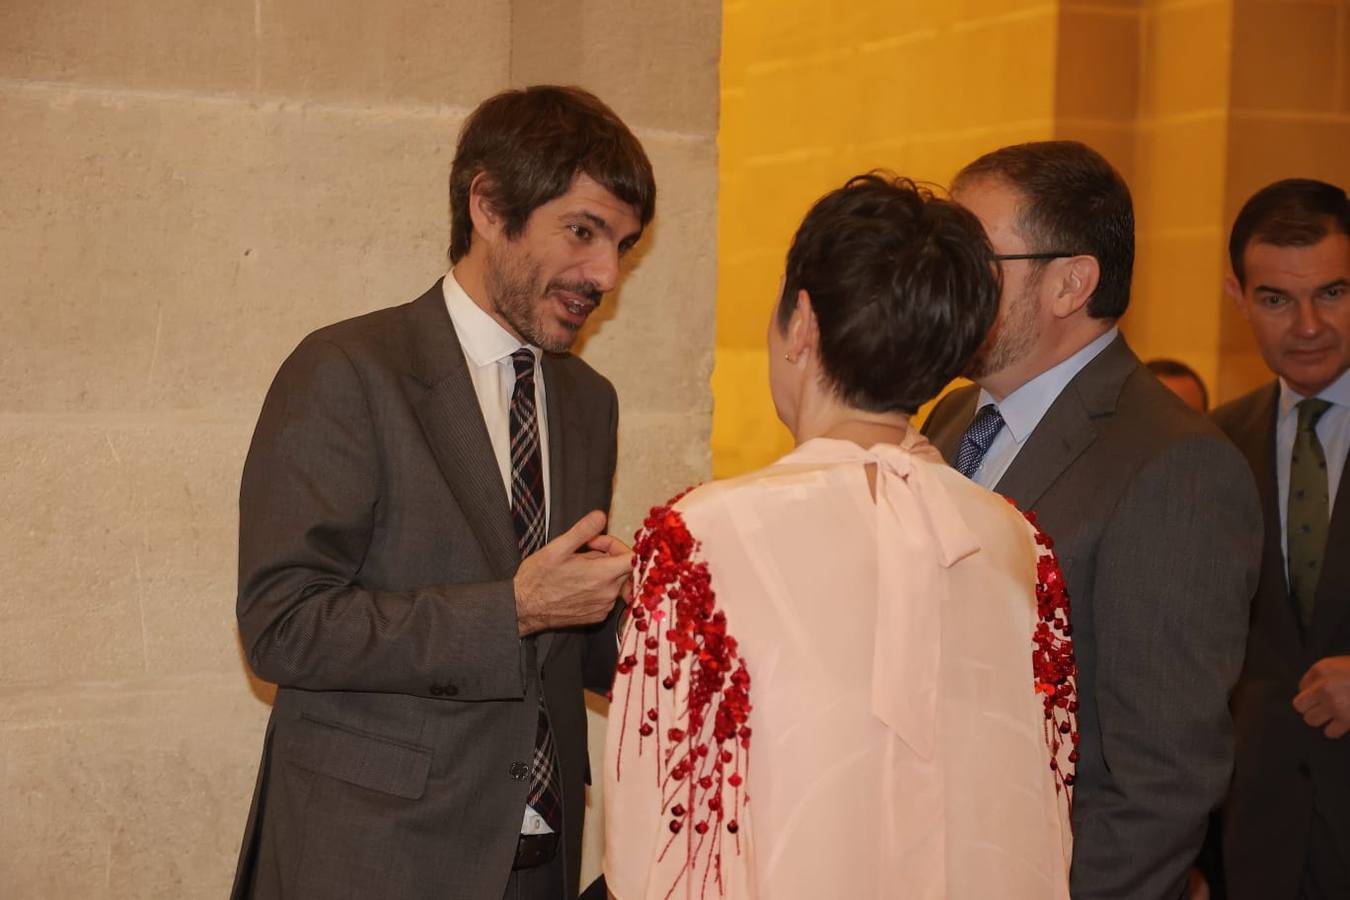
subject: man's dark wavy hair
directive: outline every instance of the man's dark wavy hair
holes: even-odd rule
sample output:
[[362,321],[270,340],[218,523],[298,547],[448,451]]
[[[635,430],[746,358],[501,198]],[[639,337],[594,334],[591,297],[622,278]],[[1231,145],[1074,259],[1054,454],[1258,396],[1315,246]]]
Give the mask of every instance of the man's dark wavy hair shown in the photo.
[[454,264],[468,253],[472,238],[472,223],[469,211],[469,187],[480,173],[487,175],[486,195],[494,210],[504,217],[506,236],[514,238],[522,232],[533,210],[567,192],[578,174],[585,173],[620,200],[634,206],[644,228],[654,214],[656,188],[651,165],[639,141],[611,109],[591,93],[577,87],[544,85],[499,93],[481,104],[467,119],[460,134],[449,182],[451,225],[450,260]]
[[821,362],[831,386],[845,403],[868,412],[915,411],[961,373],[991,327],[998,311],[1000,284],[991,249],[982,226],[971,213],[902,177],[875,172],[855,177],[815,203],[799,227],[788,253],[784,286],[777,310],[777,328],[785,329],[798,303],[799,291],[805,290],[819,325]]
[[1330,233],[1350,234],[1350,201],[1342,188],[1315,179],[1290,178],[1275,182],[1256,192],[1244,205],[1236,218],[1230,235],[1229,254],[1233,272],[1239,283],[1245,287],[1244,254],[1248,245],[1254,242],[1283,247],[1306,247],[1318,243]]

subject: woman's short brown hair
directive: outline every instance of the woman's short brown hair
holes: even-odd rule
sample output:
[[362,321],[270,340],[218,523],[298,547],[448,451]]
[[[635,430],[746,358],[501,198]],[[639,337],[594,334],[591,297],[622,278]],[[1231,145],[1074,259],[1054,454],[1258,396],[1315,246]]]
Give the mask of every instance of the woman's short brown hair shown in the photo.
[[799,227],[788,254],[783,289],[777,311],[777,328],[786,329],[803,289],[808,296],[819,327],[821,361],[830,386],[847,405],[867,411],[913,413],[963,371],[996,320],[1001,286],[991,247],[979,220],[971,213],[904,178],[875,172],[855,177],[816,202]]

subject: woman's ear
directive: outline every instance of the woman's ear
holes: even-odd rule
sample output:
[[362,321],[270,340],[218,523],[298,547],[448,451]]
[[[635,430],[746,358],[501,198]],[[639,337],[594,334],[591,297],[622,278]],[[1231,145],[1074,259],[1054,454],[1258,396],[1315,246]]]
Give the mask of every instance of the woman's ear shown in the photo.
[[817,353],[819,346],[819,327],[810,296],[804,288],[798,291],[797,303],[789,321],[786,337],[787,352],[794,361],[800,359],[805,355]]

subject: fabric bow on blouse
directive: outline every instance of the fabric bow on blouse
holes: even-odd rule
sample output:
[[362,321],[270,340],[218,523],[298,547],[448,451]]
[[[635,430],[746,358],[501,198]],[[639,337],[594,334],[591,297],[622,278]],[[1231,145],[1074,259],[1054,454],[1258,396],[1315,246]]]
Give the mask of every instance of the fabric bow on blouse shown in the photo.
[[[846,441],[811,441],[799,446],[789,459],[795,464],[855,462],[876,466],[875,497],[877,540],[877,625],[874,638],[871,702],[872,713],[923,759],[931,759],[935,750],[943,607],[950,591],[950,580],[944,571],[981,548],[976,537],[949,498],[935,467],[919,461],[942,462],[940,454],[921,436],[912,430],[900,445],[878,444],[866,449]],[[906,552],[890,554],[886,547],[906,548]]]

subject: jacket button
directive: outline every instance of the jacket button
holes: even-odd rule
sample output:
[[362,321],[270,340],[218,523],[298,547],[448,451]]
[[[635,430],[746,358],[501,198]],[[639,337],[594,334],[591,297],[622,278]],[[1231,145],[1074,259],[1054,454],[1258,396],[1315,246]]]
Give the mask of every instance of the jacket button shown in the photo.
[[528,776],[528,768],[526,764],[519,761],[512,763],[509,769],[509,773],[512,779],[518,781],[522,781]]
[[1306,780],[1311,778],[1311,771],[1309,766],[1305,761],[1297,766],[1297,771],[1300,777]]
[[451,683],[447,683],[443,688],[443,694],[448,697],[452,697],[458,695],[458,687]]
[[432,684],[429,689],[429,693],[433,696],[442,696],[444,692],[440,685]]

